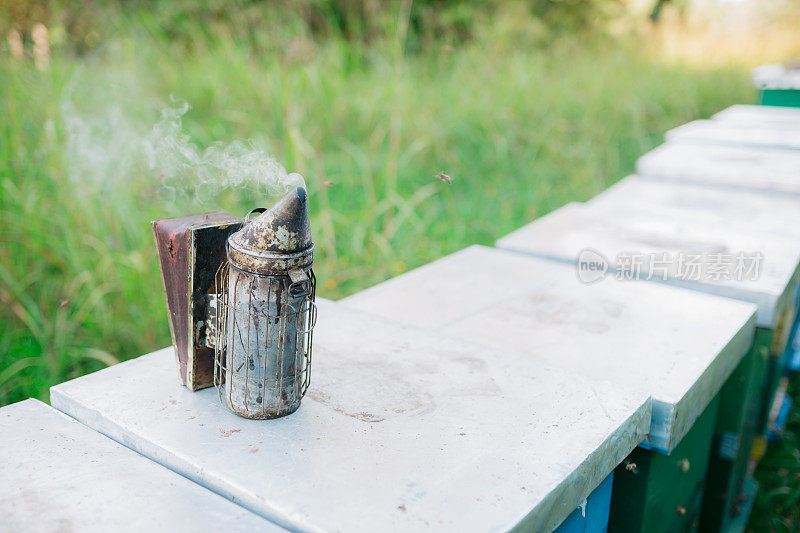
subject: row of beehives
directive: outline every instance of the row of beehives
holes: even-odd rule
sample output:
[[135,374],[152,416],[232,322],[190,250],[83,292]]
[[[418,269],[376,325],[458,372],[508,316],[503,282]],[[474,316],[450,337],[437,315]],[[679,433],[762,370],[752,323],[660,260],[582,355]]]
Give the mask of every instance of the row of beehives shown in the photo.
[[[176,383],[172,347],[52,388],[52,406],[166,468],[160,467],[31,400],[0,410],[10,475],[0,489],[0,504],[9,525],[35,518],[42,529],[64,525],[67,516],[73,525],[147,527],[155,529],[266,529],[265,519],[288,530],[317,531],[447,530],[492,531],[519,528],[560,531],[730,529],[741,525],[754,490],[749,476],[770,435],[778,436],[786,403],[773,399],[789,366],[800,258],[800,121],[798,110],[736,106],[713,119],[674,129],[667,144],[640,159],[639,177],[630,177],[586,204],[569,205],[498,241],[498,248],[472,247],[338,302],[319,301],[312,384],[297,413],[269,422],[242,419],[228,411],[212,388],[193,393]],[[22,485],[25,498],[5,498]]]
[[[743,530],[756,486],[750,476],[769,440],[779,438],[791,403],[785,393],[788,374],[800,368],[797,313],[800,270],[800,109],[735,105],[706,121],[696,121],[668,132],[668,143],[639,159],[637,176],[630,176],[586,204],[570,204],[500,239],[496,247],[519,255],[511,256],[497,250],[472,248],[346,299],[350,306],[453,336],[490,344],[513,353],[535,352],[538,360],[583,376],[601,379],[628,388],[638,385],[652,395],[651,424],[645,442],[615,467],[612,480],[600,485],[611,509],[592,518],[616,531]],[[490,296],[481,296],[481,278],[507,298],[504,304],[494,308]],[[549,265],[524,261],[523,256],[565,263],[560,275],[576,278],[565,280]],[[469,295],[469,306],[462,302],[466,286],[475,288]],[[575,515],[560,528],[577,528]]]

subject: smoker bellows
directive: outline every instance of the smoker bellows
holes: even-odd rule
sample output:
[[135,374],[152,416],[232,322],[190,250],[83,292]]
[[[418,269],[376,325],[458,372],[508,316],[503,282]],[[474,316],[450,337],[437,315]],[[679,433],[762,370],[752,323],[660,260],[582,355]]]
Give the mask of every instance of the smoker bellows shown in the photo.
[[305,188],[296,188],[268,210],[255,209],[242,220],[221,212],[156,221],[153,226],[162,272],[173,341],[182,382],[193,390],[215,385],[232,412],[250,418],[273,418],[289,414],[298,408],[310,380],[312,332],[316,317],[313,252]]

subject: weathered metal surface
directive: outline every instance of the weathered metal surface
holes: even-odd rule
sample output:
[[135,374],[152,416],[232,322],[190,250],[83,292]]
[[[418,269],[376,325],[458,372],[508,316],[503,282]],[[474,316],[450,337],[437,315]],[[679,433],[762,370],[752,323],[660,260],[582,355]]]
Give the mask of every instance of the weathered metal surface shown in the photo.
[[760,191],[800,196],[800,151],[738,146],[716,146],[704,144],[673,143],[669,142],[640,157],[637,163],[637,173],[648,179],[704,184],[730,188]]
[[280,417],[293,413],[299,406],[310,379],[311,335],[315,319],[313,283],[304,271],[306,291],[293,293],[291,278],[287,276],[256,276],[231,267],[225,270],[226,277],[221,282],[228,287],[221,300],[221,308],[225,314],[225,321],[217,328],[226,335],[218,353],[218,386],[221,396],[232,411],[242,416],[263,419]]
[[[692,183],[678,183],[646,179],[632,174],[589,201],[587,205],[624,212],[631,211],[644,212],[654,216],[672,219],[690,216],[694,222],[706,227],[726,228],[733,232],[738,232],[746,235],[788,239],[787,247],[800,252],[800,197],[785,195],[765,194],[748,190],[734,189],[722,189],[714,186]],[[798,169],[798,185],[800,185],[800,169]]]
[[[756,352],[749,355],[722,389],[720,414],[717,419],[717,429],[710,463],[701,528],[711,531],[725,530],[735,511],[750,460],[750,452],[755,435],[761,433],[768,418],[768,410],[784,367],[781,361],[795,315],[795,307],[790,298],[781,311],[775,329],[756,335]],[[619,212],[634,210],[645,212],[652,216],[681,219],[689,212],[695,225],[726,228],[731,231],[768,238],[785,236],[785,249],[800,252],[800,198],[713,187],[662,182],[629,176],[590,201],[590,205]],[[758,355],[769,350],[770,355]]]
[[[266,520],[96,432],[42,403],[33,399],[3,407],[0,411],[0,531],[69,531],[92,532],[125,531],[136,532],[215,531],[270,532],[283,530]],[[171,355],[161,370],[171,376]],[[129,402],[138,395],[127,396]],[[165,378],[178,388],[173,379]]]
[[241,416],[260,419],[275,418],[293,413],[299,406],[310,378],[311,344],[315,315],[314,301],[313,250],[305,189],[297,188],[252,221],[248,217],[243,228],[228,239],[228,263],[220,271],[216,289],[221,292],[215,330],[219,332],[216,349],[216,385],[229,408]]
[[[714,189],[699,189],[686,185],[641,182],[632,177],[592,200],[587,205],[561,210],[501,240],[498,244],[529,253],[545,254],[563,261],[574,261],[582,249],[591,248],[608,259],[610,271],[617,275],[625,266],[621,259],[632,253],[667,254],[671,258],[666,282],[679,283],[688,288],[752,302],[758,305],[759,324],[771,331],[777,330],[791,308],[792,292],[797,283],[800,263],[800,235],[792,220],[798,217],[796,200],[785,200],[771,196]],[[760,348],[751,364],[736,374],[745,380],[748,388],[729,382],[722,389],[724,399],[723,412],[737,415],[718,419],[717,448],[726,431],[741,442],[742,450],[736,450],[727,457],[718,457],[716,447],[711,462],[714,478],[711,482],[707,510],[713,509],[708,517],[727,514],[738,493],[754,433],[759,430],[748,422],[764,420],[764,406],[769,406],[778,359]],[[734,256],[738,253],[762,252],[761,272],[755,278],[717,278],[681,279],[679,269],[681,253],[685,257],[697,253],[712,257],[716,254]],[[660,282],[662,276],[643,265],[640,284],[651,274]]]
[[206,296],[213,286],[215,273],[225,258],[225,243],[227,238],[241,226],[241,219],[222,212],[211,213],[154,221],[152,227],[158,255],[172,339],[175,350],[181,382],[193,391],[213,385],[214,355],[205,340]]
[[694,121],[667,131],[664,137],[671,142],[684,142],[714,145],[747,146],[793,150],[800,150],[800,125],[784,124],[776,128],[774,123],[757,125],[742,123],[734,123],[712,120],[696,120]]
[[52,388],[52,404],[94,428],[190,478],[293,530],[314,531],[505,531],[517,526],[533,531],[552,530],[576,509],[646,434],[650,419],[649,394],[557,370],[520,351],[491,348],[414,329],[323,301],[318,303],[321,317],[315,332],[315,380],[296,414],[267,424],[234,416],[210,390],[192,394],[164,378],[172,350],[156,352]]
[[743,122],[754,124],[786,123],[796,125],[800,124],[800,109],[792,107],[783,107],[756,105],[734,105],[713,115],[711,118],[718,121]]
[[[621,388],[634,387],[653,396],[653,418],[647,442],[652,446],[669,452],[682,438],[737,365],[753,340],[754,306],[653,283],[630,283],[611,279],[593,284],[583,284],[572,267],[502,250],[474,246],[343,299],[340,303],[393,320],[503,351],[543,364],[564,368],[575,375],[610,381]],[[486,289],[487,280],[491,280],[491,290]]]
[[[681,218],[689,214],[696,225],[721,228],[760,239],[768,239],[784,243],[784,253],[789,257],[800,254],[800,197],[759,193],[746,190],[720,189],[716,187],[687,184],[680,185],[641,179],[636,176],[629,176],[608,190],[591,200],[588,204],[614,209],[634,209],[672,218]],[[779,359],[783,355],[797,311],[798,295],[800,288],[800,275],[796,275],[789,284],[790,294],[782,308],[777,310],[775,345],[771,353]]]
[[795,58],[795,61],[778,64],[768,64],[757,67],[753,70],[752,77],[754,85],[759,89],[764,90],[796,90],[800,91],[800,66]]
[[269,209],[247,224],[238,232],[230,237],[228,244],[228,257],[231,264],[240,270],[260,275],[280,274],[285,275],[288,270],[295,268],[308,269],[313,261],[313,249],[308,212],[306,191],[302,188],[298,188],[288,194]]
[[[728,225],[709,224],[707,219],[686,210],[679,216],[665,216],[632,207],[628,209],[588,204],[570,204],[498,240],[498,247],[540,257],[576,264],[582,252],[590,249],[601,257],[607,266],[610,277],[625,277],[628,259],[635,253],[641,257],[656,258],[665,254],[668,260],[662,265],[652,262],[639,264],[640,279],[661,282],[753,303],[758,306],[758,325],[775,329],[782,312],[792,297],[792,291],[800,275],[800,249],[797,242],[779,235],[756,235]],[[699,256],[705,263],[705,272],[710,271],[714,258],[740,254],[761,254],[757,276],[725,276],[687,275],[679,257]]]

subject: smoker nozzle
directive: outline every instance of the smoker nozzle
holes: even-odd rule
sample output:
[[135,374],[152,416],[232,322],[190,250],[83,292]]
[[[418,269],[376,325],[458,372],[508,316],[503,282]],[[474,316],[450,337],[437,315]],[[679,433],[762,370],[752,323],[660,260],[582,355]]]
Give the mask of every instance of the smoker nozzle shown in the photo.
[[314,246],[311,236],[306,189],[299,187],[286,195],[270,208],[245,225],[242,229],[231,236],[228,240],[228,256],[231,266],[241,270],[260,275],[278,274],[297,268],[303,269],[311,266],[313,259],[313,250]]

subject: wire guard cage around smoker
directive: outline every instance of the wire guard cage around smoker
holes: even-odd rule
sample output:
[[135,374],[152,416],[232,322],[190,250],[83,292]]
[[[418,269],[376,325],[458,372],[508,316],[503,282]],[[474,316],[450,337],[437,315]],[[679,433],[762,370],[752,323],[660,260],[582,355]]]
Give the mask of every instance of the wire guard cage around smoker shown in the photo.
[[222,264],[216,275],[217,307],[214,320],[214,328],[217,333],[215,348],[214,383],[223,402],[237,414],[250,418],[265,419],[288,415],[297,409],[310,383],[312,337],[316,318],[315,291],[316,281],[313,270],[309,269],[310,288],[306,294],[292,295],[292,281],[288,275],[256,276],[240,271],[226,262]]
[[316,282],[312,268],[314,244],[311,237],[306,190],[299,187],[290,192],[268,209],[253,209],[245,218],[242,228],[228,237],[226,244],[227,259],[218,270],[215,281],[216,301],[209,305],[215,353],[214,383],[228,408],[240,416],[259,419],[275,418],[287,415],[297,410],[310,382],[312,333],[316,319],[315,294]]

